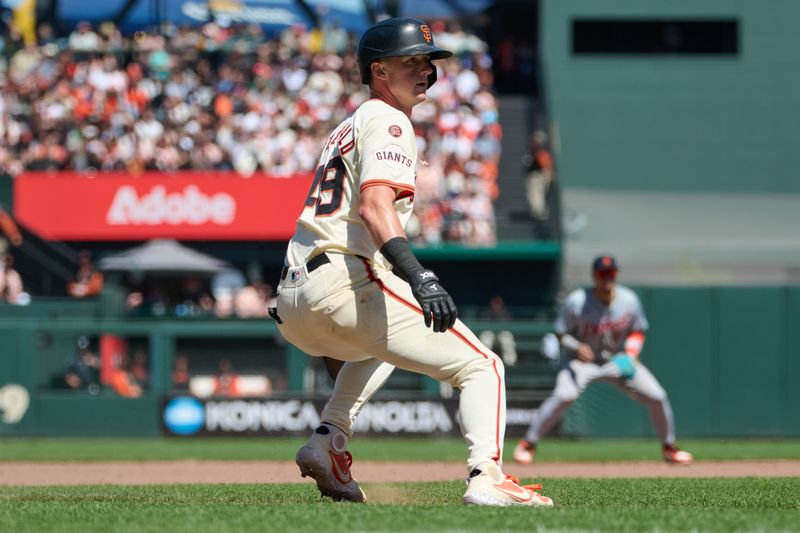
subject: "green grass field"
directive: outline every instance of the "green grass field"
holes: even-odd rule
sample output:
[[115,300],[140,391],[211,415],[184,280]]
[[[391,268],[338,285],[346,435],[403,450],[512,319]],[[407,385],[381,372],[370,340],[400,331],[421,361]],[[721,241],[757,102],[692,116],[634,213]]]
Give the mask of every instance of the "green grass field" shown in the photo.
[[489,508],[468,507],[458,503],[464,487],[461,482],[365,486],[366,491],[391,491],[399,504],[339,504],[320,500],[304,485],[208,485],[0,488],[0,529],[11,532],[33,531],[74,532],[101,531],[174,532],[238,532],[267,531],[300,532],[406,531],[431,532],[532,531],[539,532],[594,531],[779,532],[797,531],[800,526],[800,478],[743,479],[670,479],[642,480],[548,480],[548,494],[558,502],[554,509]]
[[[544,479],[545,493],[558,503],[555,509],[480,508],[461,505],[464,482],[365,484],[363,488],[377,500],[395,503],[358,505],[320,500],[310,484],[250,485],[234,484],[206,485],[34,487],[0,487],[0,532],[87,532],[104,531],[169,532],[176,531],[205,532],[274,531],[297,532],[411,531],[430,532],[645,532],[800,532],[800,478],[768,478]],[[22,460],[36,461],[139,460],[180,459],[290,460],[302,439],[76,439],[0,438],[0,477],[3,461]],[[658,458],[657,447],[652,440],[596,440],[578,441],[553,439],[541,443],[540,461],[640,460]],[[465,450],[460,440],[354,439],[351,448],[357,459],[463,461]],[[700,460],[763,459],[800,459],[800,440],[721,440],[688,439],[681,442]]]

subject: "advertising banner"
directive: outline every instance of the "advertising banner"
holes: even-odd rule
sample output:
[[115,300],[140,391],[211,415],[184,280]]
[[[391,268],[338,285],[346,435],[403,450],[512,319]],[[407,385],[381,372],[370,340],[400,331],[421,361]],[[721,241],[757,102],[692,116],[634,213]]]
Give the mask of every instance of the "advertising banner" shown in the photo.
[[[203,399],[186,396],[168,398],[164,401],[162,413],[162,426],[165,434],[173,436],[222,436],[283,435],[306,436],[320,424],[320,414],[326,402],[322,400],[309,399]],[[415,436],[460,436],[460,431],[457,414],[458,400],[418,400],[370,401],[363,409],[353,427],[355,433],[376,436],[396,435]],[[507,410],[507,436],[522,436],[530,423],[535,404],[509,400]]]
[[312,174],[301,174],[284,177],[257,175],[247,177],[225,172],[200,172],[166,173],[153,172],[136,175],[125,173],[108,173],[93,175],[66,173],[26,173],[15,178],[13,208],[16,219],[46,240],[118,241],[169,238],[181,240],[288,240],[294,232],[294,227],[313,178]]

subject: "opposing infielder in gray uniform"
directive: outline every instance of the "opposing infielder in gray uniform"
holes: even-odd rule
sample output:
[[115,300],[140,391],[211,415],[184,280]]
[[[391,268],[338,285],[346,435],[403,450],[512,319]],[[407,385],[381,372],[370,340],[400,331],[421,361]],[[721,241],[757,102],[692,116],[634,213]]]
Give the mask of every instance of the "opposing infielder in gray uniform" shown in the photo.
[[410,119],[412,108],[425,100],[426,91],[436,80],[436,69],[431,61],[451,57],[451,52],[435,47],[430,29],[422,20],[396,18],[383,21],[366,30],[358,45],[357,54],[362,82],[370,86],[371,97],[333,131],[322,152],[317,172],[287,251],[286,262],[278,288],[277,308],[270,311],[284,337],[309,355],[326,357],[346,362],[339,370],[333,394],[322,414],[322,423],[295,456],[302,475],[314,478],[321,493],[338,500],[365,501],[365,495],[351,474],[352,455],[346,450],[352,423],[363,405],[385,381],[395,367],[422,373],[461,389],[459,411],[463,435],[469,446],[468,487],[463,497],[465,504],[551,506],[553,501],[537,493],[538,486],[520,486],[516,479],[503,473],[501,463],[505,425],[505,391],[503,362],[457,319],[457,308],[435,274],[421,265],[411,251],[404,230],[412,210],[417,162],[416,137]]
[[592,264],[594,287],[575,290],[569,294],[555,323],[555,331],[564,350],[563,369],[557,374],[555,391],[543,403],[534,417],[524,440],[520,441],[513,452],[515,462],[527,464],[533,461],[537,444],[540,438],[549,432],[585,389],[594,381],[602,381],[612,384],[647,407],[663,447],[663,457],[670,464],[690,464],[693,455],[676,447],[673,414],[667,394],[653,375],[639,360],[648,324],[638,297],[629,288],[616,284],[618,265],[613,256],[605,255],[596,258]]

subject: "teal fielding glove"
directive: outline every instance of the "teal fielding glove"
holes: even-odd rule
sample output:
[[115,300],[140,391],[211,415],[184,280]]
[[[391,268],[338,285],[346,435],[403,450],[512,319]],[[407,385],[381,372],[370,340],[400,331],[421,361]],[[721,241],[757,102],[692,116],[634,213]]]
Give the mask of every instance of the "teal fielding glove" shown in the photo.
[[615,355],[611,358],[611,362],[619,369],[622,378],[626,380],[633,378],[635,374],[636,370],[634,362],[630,355],[624,353],[620,353]]

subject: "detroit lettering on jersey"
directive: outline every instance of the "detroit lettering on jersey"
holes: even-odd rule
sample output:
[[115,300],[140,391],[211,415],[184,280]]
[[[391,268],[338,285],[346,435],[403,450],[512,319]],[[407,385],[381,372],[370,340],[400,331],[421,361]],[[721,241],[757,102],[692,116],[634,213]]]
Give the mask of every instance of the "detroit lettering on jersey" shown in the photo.
[[614,299],[609,306],[597,299],[592,288],[579,289],[569,294],[555,325],[555,332],[561,334],[568,333],[592,348],[593,352],[599,356],[604,353],[608,355],[622,351],[625,339],[633,331],[646,331],[649,325],[636,294],[627,287],[617,285]]
[[587,322],[582,324],[581,339],[595,335],[603,336],[604,335],[612,334],[615,340],[620,339],[621,335],[629,330],[633,320],[633,315],[625,314],[618,319],[611,319],[607,317],[602,317],[599,323],[595,323]]

